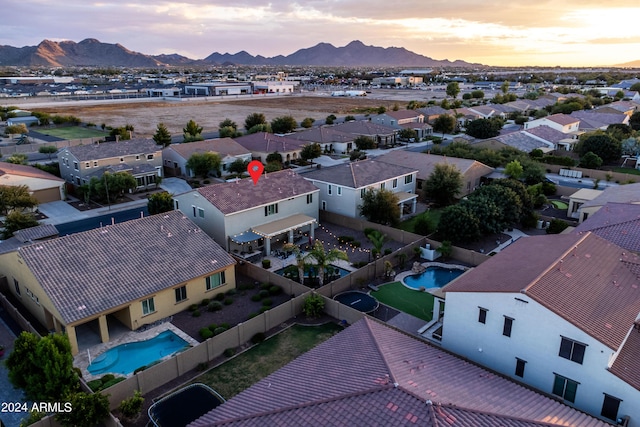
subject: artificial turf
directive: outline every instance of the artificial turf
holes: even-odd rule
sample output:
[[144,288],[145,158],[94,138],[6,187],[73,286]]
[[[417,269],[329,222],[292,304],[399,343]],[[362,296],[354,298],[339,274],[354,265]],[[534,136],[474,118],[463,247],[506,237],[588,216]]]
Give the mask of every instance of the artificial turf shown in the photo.
[[432,320],[434,297],[428,292],[423,292],[407,288],[400,282],[392,282],[387,284],[380,286],[378,291],[372,291],[371,295],[381,303],[392,307],[408,314],[426,321]]

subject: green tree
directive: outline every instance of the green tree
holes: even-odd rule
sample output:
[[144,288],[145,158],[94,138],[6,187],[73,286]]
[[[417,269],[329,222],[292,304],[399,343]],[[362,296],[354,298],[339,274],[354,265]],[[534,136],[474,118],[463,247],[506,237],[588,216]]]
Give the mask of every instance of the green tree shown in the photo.
[[636,83],[634,83],[634,84],[630,86],[629,90],[632,91],[640,92],[640,82]]
[[301,151],[300,156],[304,161],[310,161],[311,164],[313,164],[313,159],[320,157],[322,153],[322,149],[319,143],[313,143],[311,144],[307,144],[303,146]]
[[53,154],[57,153],[58,150],[56,146],[52,146],[44,145],[38,148],[38,152],[41,154],[48,154],[49,158],[50,161]]
[[13,236],[16,231],[24,229],[33,227],[39,225],[33,214],[29,212],[12,211],[5,217],[4,224],[4,230],[2,235],[5,240]]
[[588,152],[592,152],[600,157],[603,161],[603,163],[608,163],[616,161],[622,156],[622,143],[605,132],[598,131],[581,135],[580,140],[575,148],[581,158]]
[[308,117],[301,121],[301,127],[306,128],[311,128],[315,122],[316,121],[312,118]]
[[9,185],[0,185],[0,215],[6,215],[15,210],[22,211],[26,209],[31,209],[37,206],[38,202],[36,198],[30,194],[29,188],[25,185],[7,186]]
[[262,113],[250,113],[245,119],[244,125],[245,129],[249,130],[258,125],[263,125],[267,124],[266,118],[264,114]]
[[547,227],[546,232],[548,234],[559,234],[566,229],[569,225],[566,221],[560,220],[562,219],[553,218],[550,222],[549,226]]
[[475,90],[470,93],[470,94],[472,98],[477,99],[483,99],[485,95],[483,91],[481,90]]
[[173,210],[174,206],[173,200],[171,194],[167,192],[158,192],[160,193],[155,193],[149,196],[148,201],[148,211],[150,215],[154,215],[160,213],[167,212]]
[[473,242],[477,240],[481,237],[480,228],[480,223],[477,217],[464,205],[459,204],[449,206],[442,210],[438,226],[438,234],[445,237],[455,243]]
[[449,259],[453,252],[453,247],[451,241],[447,240],[443,240],[445,241],[442,241],[440,246],[435,250],[439,252],[445,261]]
[[354,121],[356,120],[355,116],[351,115],[347,115],[346,117],[345,115],[344,121],[345,123],[350,121]]
[[302,311],[305,315],[310,318],[317,318],[321,316],[324,311],[325,302],[322,296],[314,292],[304,299]]
[[588,169],[598,169],[602,164],[602,160],[599,156],[592,152],[587,152],[580,160],[580,167]]
[[276,172],[282,170],[283,170],[283,166],[281,162],[272,161],[274,162],[269,162],[266,164],[264,169],[265,173],[269,173]]
[[201,135],[203,128],[198,125],[194,120],[189,120],[188,124],[183,129],[183,142],[187,143],[196,141],[205,140]]
[[55,419],[65,427],[85,426],[90,427],[97,426],[109,416],[109,401],[108,396],[100,393],[94,393],[76,392],[67,397],[69,403],[71,403],[72,411],[68,412],[60,412],[56,414]]
[[297,126],[297,121],[291,116],[283,116],[274,118],[271,122],[271,128],[274,133],[278,134],[282,134],[291,133]]
[[387,240],[387,236],[378,230],[370,230],[366,235],[366,236],[373,246],[371,252],[374,258],[375,258],[381,254],[383,247]]
[[169,146],[171,143],[171,135],[167,128],[165,124],[161,122],[157,126],[156,131],[152,138],[156,144],[165,147]]
[[22,123],[20,124],[6,126],[5,130],[5,134],[9,135],[9,137],[13,137],[13,135],[18,134],[27,134],[29,131],[25,124]]
[[134,126],[129,124],[126,125],[121,127],[119,127],[115,128],[110,131],[110,136],[119,138],[117,139],[119,140],[129,140],[132,138],[132,134],[134,130]]
[[276,162],[282,164],[283,162],[283,158],[281,154],[279,152],[275,151],[274,152],[267,155],[266,160],[267,163],[271,163]]
[[423,184],[423,190],[425,198],[431,199],[443,207],[454,203],[463,185],[463,178],[461,173],[457,167],[451,164],[443,163],[437,163],[433,171]]
[[444,138],[444,133],[450,133],[454,131],[456,126],[456,119],[454,116],[447,114],[443,114],[438,116],[435,120],[433,124],[433,128],[434,132],[441,132]]
[[120,412],[127,418],[132,419],[138,416],[142,409],[145,400],[140,391],[135,389],[133,396],[122,401],[119,407]]
[[242,174],[247,172],[248,162],[244,161],[241,159],[237,159],[228,166],[227,170],[229,173]]
[[636,131],[640,130],[640,111],[635,111],[631,116],[629,120],[629,125],[632,129]]
[[457,82],[449,82],[446,88],[446,94],[451,97],[455,99],[456,98],[460,91],[459,83]]
[[372,149],[376,148],[376,143],[374,139],[368,136],[364,135],[360,135],[354,139],[354,143],[357,149],[358,150],[362,151],[363,150]]
[[295,263],[298,273],[298,279],[300,283],[304,283],[304,271],[306,264],[305,259],[305,255],[302,251],[299,246],[293,243],[287,243],[283,246],[283,250],[289,252],[294,252],[296,262]]
[[360,207],[360,214],[365,217],[370,221],[382,224],[396,225],[399,221],[400,213],[400,209],[398,205],[399,201],[397,196],[389,190],[383,189],[374,190],[368,189],[362,198],[362,204]]
[[[499,217],[495,220],[498,223],[497,230],[491,232],[499,232],[512,224],[520,222],[522,215],[524,206],[522,201],[516,192],[507,186],[501,185],[489,185],[480,187],[469,196],[467,200],[471,201],[478,198],[482,198],[482,203],[486,203],[493,202],[499,210],[498,213]],[[481,222],[481,227],[484,220],[479,214],[475,214]]]
[[186,163],[186,167],[190,170],[197,176],[200,176],[205,179],[211,171],[219,173],[222,161],[219,154],[212,152],[206,152],[204,153],[195,153],[190,156]]
[[9,378],[13,385],[23,389],[27,398],[36,401],[62,401],[79,388],[79,381],[73,366],[70,343],[66,335],[52,334],[40,338],[29,332],[22,332],[14,342],[14,349],[9,356],[6,363],[9,373]]
[[523,168],[523,173],[521,177],[527,185],[533,185],[545,181],[546,179],[545,171],[542,166],[539,162],[527,159],[522,159],[521,164]]
[[378,114],[383,114],[387,111],[386,107],[382,106],[381,106],[376,110]]
[[521,164],[518,160],[514,160],[512,161],[506,165],[504,173],[510,178],[518,180],[522,177],[524,170]]
[[330,125],[334,124],[334,123],[337,118],[334,114],[331,114],[327,116],[325,120],[325,124]]
[[272,132],[270,124],[266,123],[262,123],[264,124],[259,124],[255,125],[247,130],[247,134],[252,134],[262,132],[270,133]]
[[498,136],[503,125],[502,120],[498,118],[486,119],[479,119],[473,120],[467,124],[466,129],[466,134],[474,137],[480,139],[485,139],[494,137]]
[[237,130],[237,126],[238,127],[236,122],[228,118],[226,118],[218,124],[220,129],[227,127],[230,127],[234,129],[235,130]]
[[509,91],[510,85],[509,81],[506,81],[506,80],[502,83],[501,88],[501,90],[504,95],[506,95]]
[[26,154],[22,153],[15,153],[6,159],[7,164],[8,163],[23,165],[27,165],[28,163],[28,157]]
[[219,137],[222,138],[234,138],[240,136],[242,136],[242,133],[230,126],[226,126],[228,127],[223,127],[219,129]]
[[321,241],[316,240],[311,250],[304,256],[304,260],[315,265],[317,270],[319,285],[321,288],[324,283],[324,277],[327,267],[329,267],[331,263],[340,260],[348,261],[348,257],[345,252],[335,248],[326,251]]
[[413,129],[407,128],[403,128],[399,133],[399,137],[407,141],[416,140],[417,136],[417,132]]

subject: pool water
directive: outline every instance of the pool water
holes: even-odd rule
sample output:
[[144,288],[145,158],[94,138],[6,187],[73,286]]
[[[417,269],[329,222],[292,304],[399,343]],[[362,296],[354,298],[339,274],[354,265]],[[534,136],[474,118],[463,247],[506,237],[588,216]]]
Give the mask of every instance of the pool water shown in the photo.
[[438,267],[433,266],[428,268],[422,273],[408,276],[404,278],[404,284],[408,287],[419,291],[421,288],[428,289],[440,288],[464,273],[464,270],[458,269]]
[[138,368],[144,366],[173,354],[189,346],[187,342],[169,329],[148,340],[128,343],[119,345],[108,350],[94,359],[87,369],[92,375],[97,375],[108,373],[128,375]]
[[[330,265],[330,266],[334,271],[334,275],[338,273],[340,278],[344,277],[345,276],[350,273],[352,272],[350,271],[345,269],[334,265]],[[284,275],[284,272],[287,267],[273,271],[273,272],[282,276]],[[313,276],[317,276],[315,273],[315,267],[310,267],[309,269],[312,274],[310,275]],[[294,275],[297,277],[297,270],[296,268]],[[307,275],[305,272],[305,277],[307,277]],[[292,270],[293,272],[293,267]]]

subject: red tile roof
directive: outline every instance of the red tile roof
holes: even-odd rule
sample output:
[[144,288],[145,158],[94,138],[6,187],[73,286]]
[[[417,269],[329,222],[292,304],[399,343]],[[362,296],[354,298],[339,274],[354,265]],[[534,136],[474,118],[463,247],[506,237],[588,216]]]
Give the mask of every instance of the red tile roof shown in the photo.
[[7,175],[12,175],[36,178],[45,179],[62,182],[64,180],[54,175],[31,166],[25,165],[13,164],[5,162],[0,162],[0,176]]
[[550,120],[563,126],[573,124],[580,121],[578,118],[570,116],[570,115],[558,113],[550,116],[547,116],[546,119]]
[[234,397],[189,425],[199,427],[218,425],[262,426],[267,425],[290,426],[369,425],[447,426],[453,424],[462,427],[494,426],[498,425],[522,427],[549,425],[557,426],[604,427],[608,424],[478,366],[366,317]]
[[635,252],[640,253],[640,204],[624,203],[616,203],[610,202],[590,216],[573,231],[575,233],[583,233],[589,231],[621,247]]
[[591,233],[536,236],[518,240],[503,251],[446,286],[444,292],[503,292],[524,293],[533,299],[614,350],[620,347],[630,326],[640,311],[640,278],[635,270],[640,266],[640,257]]
[[640,390],[640,321],[637,326],[630,329],[629,335],[622,348],[611,367],[610,371],[638,390]]

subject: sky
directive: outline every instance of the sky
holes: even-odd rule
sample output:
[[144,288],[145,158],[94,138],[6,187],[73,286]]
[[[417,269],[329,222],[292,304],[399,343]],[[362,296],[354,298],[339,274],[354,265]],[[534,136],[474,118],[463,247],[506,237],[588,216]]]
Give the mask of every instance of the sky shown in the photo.
[[80,41],[92,37],[104,43],[118,43],[131,50],[151,55],[177,53],[193,59],[202,59],[214,52],[233,53],[244,50],[253,55],[273,56],[284,55],[325,42],[338,47],[357,39],[368,45],[387,47],[400,47],[436,59],[462,60],[496,66],[552,66],[581,67],[614,65],[640,60],[640,3],[636,0],[527,0],[429,0],[406,0],[399,2],[384,0],[238,0],[234,2],[218,0],[186,0],[179,2],[160,0],[105,1],[67,0],[56,2],[49,0],[3,0],[0,44],[18,47],[38,45],[43,39]]

